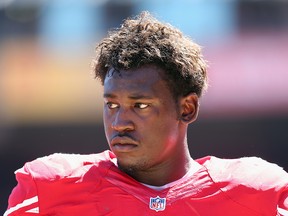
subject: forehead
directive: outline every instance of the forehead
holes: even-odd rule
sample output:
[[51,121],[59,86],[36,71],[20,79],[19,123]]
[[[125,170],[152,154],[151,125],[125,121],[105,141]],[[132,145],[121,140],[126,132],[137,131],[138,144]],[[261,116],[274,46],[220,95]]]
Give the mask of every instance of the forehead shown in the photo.
[[168,90],[165,81],[161,78],[160,73],[164,73],[164,71],[158,67],[152,65],[142,66],[144,67],[134,69],[124,70],[117,71],[114,69],[109,70],[105,78],[104,83],[104,93],[113,92],[119,92],[127,91],[131,93],[139,92],[140,93],[154,93],[166,91],[164,89]]

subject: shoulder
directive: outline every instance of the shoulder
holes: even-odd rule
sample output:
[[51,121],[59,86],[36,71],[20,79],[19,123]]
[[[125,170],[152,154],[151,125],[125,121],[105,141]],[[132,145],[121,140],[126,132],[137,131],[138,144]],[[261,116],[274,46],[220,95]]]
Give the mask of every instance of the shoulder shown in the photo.
[[50,179],[48,180],[59,179],[69,177],[75,177],[83,175],[92,167],[109,167],[113,165],[112,161],[114,157],[110,151],[106,151],[96,154],[90,154],[86,155],[82,154],[69,154],[57,153],[49,155],[44,157],[38,158],[30,162],[28,162],[20,169],[15,172],[19,175],[23,174],[27,174],[31,175],[34,179]]
[[228,181],[233,184],[238,185],[247,185],[253,188],[257,188],[261,187],[263,189],[282,187],[287,187],[288,183],[288,174],[282,168],[277,165],[273,163],[268,162],[260,158],[256,157],[246,157],[234,159],[222,159],[215,157],[208,157],[204,159],[200,160],[202,164],[206,168],[214,182],[221,182]]

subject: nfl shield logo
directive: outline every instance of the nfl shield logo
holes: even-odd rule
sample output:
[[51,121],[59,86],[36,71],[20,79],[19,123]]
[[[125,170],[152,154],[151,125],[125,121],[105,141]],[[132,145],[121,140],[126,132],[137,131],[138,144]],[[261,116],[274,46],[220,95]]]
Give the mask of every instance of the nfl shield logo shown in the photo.
[[165,210],[166,204],[166,198],[161,198],[158,196],[154,198],[151,197],[150,200],[150,206],[149,204],[150,209],[155,210],[156,212]]

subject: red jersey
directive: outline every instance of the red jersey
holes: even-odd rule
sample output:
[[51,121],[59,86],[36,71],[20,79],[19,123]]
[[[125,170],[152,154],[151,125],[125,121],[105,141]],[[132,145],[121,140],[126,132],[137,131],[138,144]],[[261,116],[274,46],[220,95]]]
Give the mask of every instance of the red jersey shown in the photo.
[[196,160],[201,166],[199,170],[187,178],[179,180],[168,188],[158,191],[150,188],[138,182],[118,169],[115,164],[116,158],[109,150],[99,154],[85,155],[63,154],[55,154],[26,163],[24,167],[16,171],[16,176],[18,184],[13,190],[10,196],[8,209],[4,215],[30,215],[77,216],[81,215],[90,216],[106,215],[111,216],[136,216],[164,215],[169,216],[181,215],[198,216],[221,216],[225,215],[234,216],[266,216],[287,215],[288,187],[288,175],[282,168],[258,158],[253,157],[237,159],[219,159],[215,157],[208,157]]

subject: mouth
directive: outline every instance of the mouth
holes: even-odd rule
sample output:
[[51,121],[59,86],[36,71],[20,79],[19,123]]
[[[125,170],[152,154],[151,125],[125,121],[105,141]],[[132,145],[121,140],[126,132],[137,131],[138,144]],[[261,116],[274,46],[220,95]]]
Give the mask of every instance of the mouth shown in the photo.
[[134,150],[138,147],[138,143],[136,141],[129,137],[125,136],[121,137],[117,136],[111,140],[111,144],[110,146],[113,152],[130,152]]

